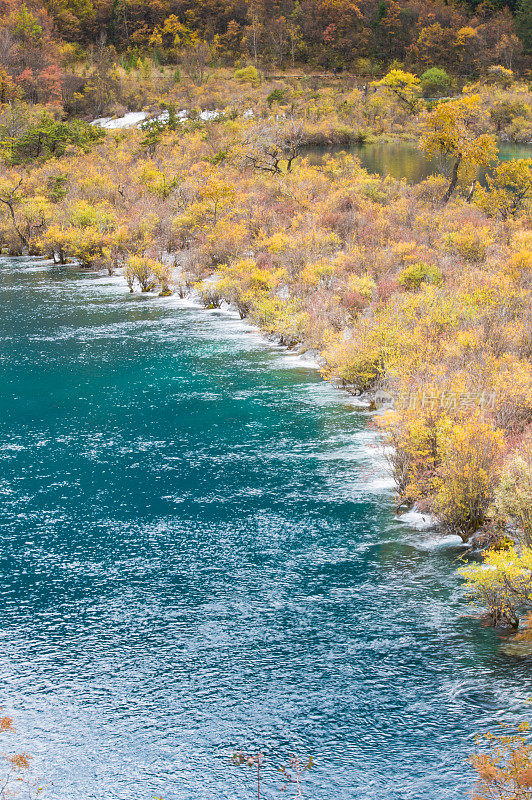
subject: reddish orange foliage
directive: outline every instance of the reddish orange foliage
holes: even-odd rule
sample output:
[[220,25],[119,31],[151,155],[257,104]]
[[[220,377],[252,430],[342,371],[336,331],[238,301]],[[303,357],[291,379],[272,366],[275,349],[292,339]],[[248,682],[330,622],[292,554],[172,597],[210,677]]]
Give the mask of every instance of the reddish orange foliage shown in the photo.
[[473,794],[473,800],[532,800],[532,746],[524,735],[528,730],[528,725],[521,725],[516,735],[504,733],[495,735],[489,733],[482,738],[487,749],[474,755],[470,761],[478,776],[478,781]]

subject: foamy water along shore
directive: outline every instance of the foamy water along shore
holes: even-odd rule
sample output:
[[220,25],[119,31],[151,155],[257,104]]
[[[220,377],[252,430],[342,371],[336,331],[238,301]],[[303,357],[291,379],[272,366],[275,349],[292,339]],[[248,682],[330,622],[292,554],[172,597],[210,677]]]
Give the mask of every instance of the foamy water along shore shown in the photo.
[[[318,352],[307,347],[304,343],[291,347],[281,344],[277,336],[265,334],[258,325],[240,317],[237,310],[224,300],[218,308],[206,308],[195,289],[190,289],[183,298],[174,293],[166,298],[157,297],[157,302],[161,302],[168,306],[197,308],[205,313],[220,316],[235,330],[279,350],[284,356],[286,365],[295,368],[306,368],[321,373],[323,362]],[[364,482],[364,489],[386,494],[392,498],[395,484],[387,454],[391,451],[378,431],[368,431],[367,453],[375,470],[375,477]],[[458,535],[438,533],[438,521],[434,515],[417,510],[415,506],[405,511],[396,513],[395,518],[398,523],[421,532],[433,542],[433,546],[466,547]],[[375,408],[375,392],[366,392],[355,397],[340,387],[334,387],[336,391],[349,395],[353,410],[373,420],[381,412],[380,408]],[[122,276],[114,275],[118,282],[122,283]],[[209,280],[214,282],[217,275],[213,275]]]
[[[319,377],[315,366],[270,341],[228,309],[202,311],[192,299],[128,292],[123,278],[24,258],[3,260],[0,292],[4,310],[0,335],[11,355],[2,362],[2,505],[0,523],[3,646],[0,663],[9,701],[5,711],[17,720],[16,751],[28,752],[50,800],[98,800],[102,795],[130,800],[153,795],[175,800],[221,796],[249,800],[246,776],[227,765],[234,750],[259,746],[276,762],[293,750],[316,760],[305,791],[316,800],[351,800],[353,794],[372,800],[462,800],[472,781],[463,756],[474,748],[474,735],[501,719],[519,718],[523,681],[519,665],[509,672],[497,657],[499,641],[492,631],[463,618],[465,606],[455,571],[460,548],[434,531],[416,529],[417,519],[393,517],[393,489],[379,432],[369,425],[373,412]],[[274,773],[265,773],[269,799],[281,800]]]

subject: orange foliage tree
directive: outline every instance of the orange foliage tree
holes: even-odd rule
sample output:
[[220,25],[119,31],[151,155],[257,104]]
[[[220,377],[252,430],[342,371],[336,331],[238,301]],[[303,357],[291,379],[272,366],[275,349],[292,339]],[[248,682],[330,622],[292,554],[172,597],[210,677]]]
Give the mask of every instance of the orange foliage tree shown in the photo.
[[[23,789],[27,791],[30,797],[35,797],[42,789],[33,784],[27,777],[30,763],[30,756],[25,753],[7,755],[3,757],[5,769],[3,773],[0,770],[0,800],[5,800],[16,797]],[[8,716],[0,716],[0,734],[8,733],[14,731],[13,722],[12,718]]]
[[530,800],[532,796],[532,746],[527,739],[528,727],[526,723],[520,726],[516,734],[512,734],[505,730],[499,734],[488,733],[481,739],[479,750],[470,760],[472,765],[478,776],[478,780],[473,793],[473,800]]

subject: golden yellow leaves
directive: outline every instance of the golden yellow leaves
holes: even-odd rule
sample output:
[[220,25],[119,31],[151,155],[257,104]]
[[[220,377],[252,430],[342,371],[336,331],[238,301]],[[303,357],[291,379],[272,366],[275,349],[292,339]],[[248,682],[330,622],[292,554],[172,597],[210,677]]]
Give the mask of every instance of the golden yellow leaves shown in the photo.
[[163,294],[167,294],[170,280],[170,271],[167,265],[159,261],[143,256],[129,256],[126,263],[125,270],[125,277],[131,291],[137,282],[142,292],[148,292],[153,290],[156,286],[160,285]]
[[513,521],[527,545],[532,546],[532,431],[529,430],[516,449],[507,459],[502,471],[501,480],[496,493],[497,506],[504,517]]
[[324,376],[335,383],[359,393],[370,389],[384,372],[384,363],[381,349],[378,342],[358,336],[348,337],[341,335],[330,335],[328,343],[322,355],[325,361],[323,372]]
[[457,181],[470,181],[474,178],[479,167],[486,167],[496,158],[498,151],[495,137],[481,132],[481,112],[479,95],[469,94],[458,99],[439,103],[432,110],[424,112],[421,119],[421,131],[420,146],[429,157],[438,157],[450,159],[453,163],[453,174],[450,189],[454,190]]
[[348,290],[359,294],[364,298],[368,300],[372,297],[377,285],[371,276],[366,273],[362,275],[350,275],[347,284]]
[[523,248],[511,254],[509,262],[506,267],[506,271],[513,281],[517,283],[521,280],[525,280],[532,276],[532,251],[525,248]]
[[477,189],[475,201],[488,215],[500,214],[504,219],[517,214],[529,205],[532,198],[532,159],[513,159],[498,164],[492,175],[487,175],[487,185]]
[[459,574],[465,579],[468,592],[474,600],[479,600],[487,609],[495,624],[505,623],[517,628],[519,618],[518,613],[521,606],[529,602],[532,589],[532,549],[524,546],[518,551],[513,545],[487,551],[483,563],[466,565],[458,570]]
[[441,239],[442,244],[448,251],[460,255],[464,260],[474,264],[480,263],[484,261],[486,257],[488,249],[494,242],[493,235],[487,226],[474,226],[471,224],[461,225],[460,230],[455,231],[451,231],[443,235]]
[[438,470],[435,509],[447,531],[458,534],[465,542],[486,522],[488,510],[493,499],[498,467],[504,444],[503,434],[490,422],[482,418],[481,412],[477,411],[464,420],[456,423],[448,422],[444,435],[439,442],[441,462]]
[[376,81],[373,85],[377,88],[383,88],[392,94],[412,112],[415,108],[416,102],[420,95],[421,91],[420,79],[412,73],[406,72],[400,69],[391,69],[380,81]]

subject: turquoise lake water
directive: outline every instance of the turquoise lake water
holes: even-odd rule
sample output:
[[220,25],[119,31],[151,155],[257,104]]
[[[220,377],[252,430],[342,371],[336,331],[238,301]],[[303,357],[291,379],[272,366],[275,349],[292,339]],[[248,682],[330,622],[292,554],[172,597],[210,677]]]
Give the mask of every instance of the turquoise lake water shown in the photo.
[[228,764],[232,750],[262,748],[267,758],[263,787],[266,800],[284,797],[275,768],[292,752],[315,758],[303,795],[313,800],[453,800],[465,797],[473,780],[466,762],[475,735],[522,714],[522,702],[531,695],[530,663],[501,654],[497,634],[469,617],[454,573],[461,551],[456,543],[396,522],[391,511],[390,491],[369,417],[354,410],[352,399],[322,382],[316,372],[222,312],[204,312],[173,300],[129,295],[119,279],[85,274],[23,259],[1,261],[0,526],[0,702],[15,718],[17,734],[2,750],[27,749],[48,799],[242,800],[253,797],[252,773]]

